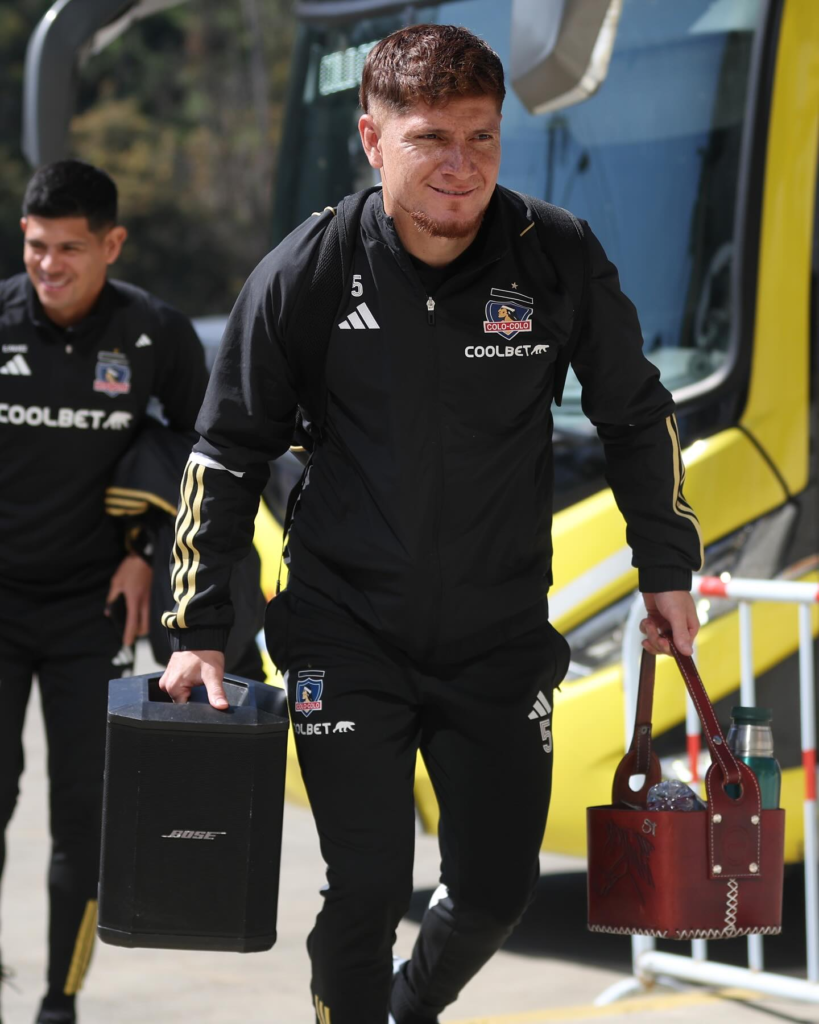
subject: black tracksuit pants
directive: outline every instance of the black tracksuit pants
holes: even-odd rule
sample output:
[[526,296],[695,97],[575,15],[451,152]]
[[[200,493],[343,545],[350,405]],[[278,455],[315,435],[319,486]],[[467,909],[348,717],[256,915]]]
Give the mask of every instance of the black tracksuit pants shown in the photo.
[[[552,767],[551,696],[568,668],[568,644],[550,625],[532,631],[471,661],[451,666],[422,666],[337,609],[318,608],[287,591],[268,606],[267,632],[272,658],[286,673],[286,683],[299,759],[327,867],[326,900],[307,943],[312,962],[312,986],[317,1024],[386,1024],[389,1009],[398,1024],[432,1022],[513,931],[533,895],[550,798]],[[412,890],[415,821],[413,791],[416,752],[420,747],[440,806],[441,885],[425,915],[412,957],[392,984],[392,949],[398,922],[407,910]]]
[[112,624],[103,614],[107,588],[60,598],[27,596],[0,585],[0,875],[5,857],[4,832],[14,810],[24,765],[22,729],[33,676],[37,675],[47,736],[52,848],[48,881],[50,902],[48,990],[52,1006],[70,1000],[80,987],[91,956],[95,932],[108,681],[122,672],[111,664],[121,646]]

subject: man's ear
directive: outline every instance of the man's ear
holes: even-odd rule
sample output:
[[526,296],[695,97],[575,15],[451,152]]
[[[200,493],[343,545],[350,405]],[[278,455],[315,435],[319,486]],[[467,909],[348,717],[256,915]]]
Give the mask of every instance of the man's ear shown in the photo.
[[118,225],[109,230],[106,234],[103,240],[103,245],[105,252],[105,257],[107,265],[112,265],[119,257],[123,246],[127,238],[128,234],[127,230],[124,226]]
[[375,169],[380,169],[384,166],[380,148],[380,140],[381,132],[372,115],[364,113],[359,119],[358,128],[365,154],[371,166]]
[[27,225],[27,217],[21,217],[20,221],[20,225],[21,231],[25,234],[26,229]]

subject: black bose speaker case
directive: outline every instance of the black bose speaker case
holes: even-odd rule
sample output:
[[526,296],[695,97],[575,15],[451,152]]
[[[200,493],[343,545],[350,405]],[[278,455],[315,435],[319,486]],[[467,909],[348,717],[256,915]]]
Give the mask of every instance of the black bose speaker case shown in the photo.
[[174,704],[159,687],[160,673],[110,681],[104,790],[98,934],[103,941],[119,946],[252,952],[269,949],[275,942],[287,744],[288,716],[285,692],[280,689],[233,676],[224,677],[229,711],[218,711],[209,705],[204,687],[196,687],[189,704]]

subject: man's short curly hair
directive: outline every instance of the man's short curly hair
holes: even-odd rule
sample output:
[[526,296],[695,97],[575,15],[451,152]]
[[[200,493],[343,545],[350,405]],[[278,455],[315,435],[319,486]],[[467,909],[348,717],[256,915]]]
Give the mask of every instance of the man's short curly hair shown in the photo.
[[118,195],[116,185],[108,174],[99,168],[76,159],[68,159],[47,164],[38,169],[28,183],[22,205],[23,216],[32,215],[50,219],[73,217],[86,217],[90,231],[98,232],[113,226],[117,220]]
[[365,112],[370,112],[373,104],[382,104],[395,111],[405,112],[420,98],[431,105],[446,102],[452,98],[482,95],[495,97],[499,110],[505,97],[504,71],[499,57],[484,41],[465,28],[451,25],[421,24],[396,31],[375,45],[366,58],[363,70],[360,92],[360,103]]

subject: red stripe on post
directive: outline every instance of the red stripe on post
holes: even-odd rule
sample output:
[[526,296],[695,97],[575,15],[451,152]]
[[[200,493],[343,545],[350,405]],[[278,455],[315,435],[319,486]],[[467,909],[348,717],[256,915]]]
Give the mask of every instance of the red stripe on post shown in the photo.
[[701,743],[700,734],[687,735],[687,748],[689,763],[689,768],[691,772],[693,782],[699,782],[698,765],[699,755],[701,747]]
[[802,758],[805,777],[805,800],[815,800],[817,791],[816,786],[816,753],[815,749],[803,751]]
[[700,583],[698,590],[700,594],[704,596],[727,597],[727,585],[717,577],[704,577]]

